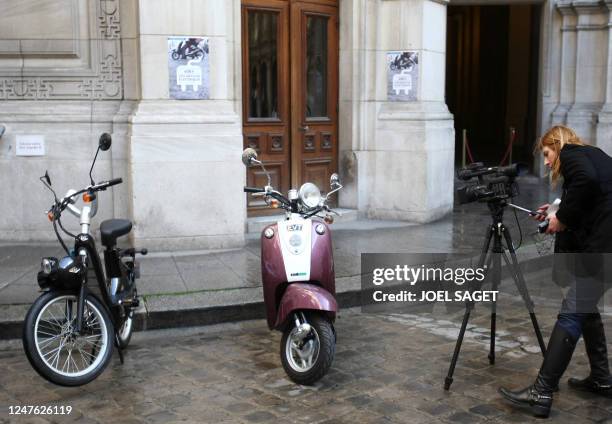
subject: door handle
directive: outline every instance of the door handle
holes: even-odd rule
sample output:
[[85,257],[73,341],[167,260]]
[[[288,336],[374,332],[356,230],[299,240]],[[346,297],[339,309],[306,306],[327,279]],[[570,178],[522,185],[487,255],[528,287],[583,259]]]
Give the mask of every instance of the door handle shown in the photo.
[[306,126],[300,127],[299,128],[300,131],[306,132],[310,130],[309,126],[307,124]]

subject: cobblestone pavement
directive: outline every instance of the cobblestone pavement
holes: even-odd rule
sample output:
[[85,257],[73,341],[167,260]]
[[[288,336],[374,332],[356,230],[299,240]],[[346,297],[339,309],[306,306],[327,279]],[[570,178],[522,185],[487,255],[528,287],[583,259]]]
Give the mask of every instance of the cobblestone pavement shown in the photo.
[[[338,340],[336,357],[328,375],[314,387],[298,387],[286,378],[278,355],[280,334],[268,332],[263,320],[182,330],[168,330],[135,334],[123,366],[115,355],[112,363],[99,379],[82,388],[60,388],[45,382],[30,368],[18,341],[4,342],[0,346],[0,422],[7,422],[158,423],[182,422],[217,423],[233,422],[246,423],[287,422],[298,423],[417,423],[542,422],[506,404],[497,393],[498,386],[520,387],[532,382],[541,361],[528,317],[517,297],[508,296],[498,303],[497,364],[490,366],[487,359],[489,318],[486,307],[478,307],[471,321],[450,392],[445,392],[442,387],[462,314],[460,307],[451,313],[442,305],[437,305],[432,312],[408,315],[390,314],[365,314],[359,309],[343,310],[337,321]],[[551,421],[557,423],[612,422],[612,401],[572,391],[565,382],[569,375],[584,375],[589,368],[581,342],[556,396]],[[68,416],[17,417],[8,415],[8,405],[71,405],[74,411]],[[554,304],[535,298],[544,335],[548,337],[555,314]],[[606,316],[608,331],[611,320]]]

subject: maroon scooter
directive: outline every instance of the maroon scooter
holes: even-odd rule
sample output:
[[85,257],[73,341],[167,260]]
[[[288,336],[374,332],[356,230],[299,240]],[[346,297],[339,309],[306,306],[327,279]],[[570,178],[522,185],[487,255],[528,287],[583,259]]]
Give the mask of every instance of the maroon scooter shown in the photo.
[[261,234],[261,263],[264,300],[269,328],[283,332],[280,349],[282,365],[290,379],[299,384],[310,385],[322,378],[330,368],[335,352],[336,335],[333,325],[338,307],[335,297],[335,278],[331,234],[328,224],[333,222],[332,211],[327,205],[331,195],[342,188],[337,173],[331,176],[331,192],[324,197],[314,183],[304,183],[299,191],[291,189],[286,197],[271,186],[271,178],[254,150],[248,147],[243,153],[242,159],[246,166],[259,165],[267,176],[269,184],[263,188],[244,187],[244,191],[263,198],[269,206],[284,209],[286,213],[284,219],[266,227]]

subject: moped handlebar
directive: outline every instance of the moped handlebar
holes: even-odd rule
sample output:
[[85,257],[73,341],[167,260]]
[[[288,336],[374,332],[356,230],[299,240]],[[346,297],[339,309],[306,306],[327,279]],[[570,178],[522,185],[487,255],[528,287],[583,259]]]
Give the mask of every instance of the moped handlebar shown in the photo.
[[57,205],[58,209],[55,211],[60,213],[68,207],[71,211],[71,212],[77,216],[80,214],[80,210],[72,205],[74,202],[74,198],[79,195],[87,192],[91,193],[99,191],[103,191],[112,186],[117,185],[123,182],[122,178],[116,178],[111,180],[105,181],[95,185],[89,186],[85,188],[78,191],[70,190],[65,197],[60,200]]
[[116,178],[111,180],[100,183],[92,187],[91,188],[92,191],[106,190],[106,188],[116,185],[120,184],[123,182],[122,178]]

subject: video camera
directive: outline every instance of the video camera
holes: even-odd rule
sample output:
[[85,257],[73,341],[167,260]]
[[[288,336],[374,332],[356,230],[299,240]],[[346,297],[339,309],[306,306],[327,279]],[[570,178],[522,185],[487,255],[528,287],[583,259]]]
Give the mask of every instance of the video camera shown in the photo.
[[495,202],[517,196],[519,193],[518,185],[515,180],[517,176],[521,173],[523,167],[518,164],[502,167],[486,167],[483,163],[477,162],[457,171],[458,178],[463,181],[468,181],[475,178],[478,180],[471,184],[467,185],[457,189],[458,199],[460,204],[465,204],[477,201]]

